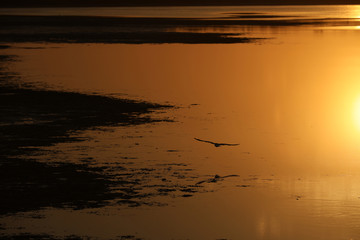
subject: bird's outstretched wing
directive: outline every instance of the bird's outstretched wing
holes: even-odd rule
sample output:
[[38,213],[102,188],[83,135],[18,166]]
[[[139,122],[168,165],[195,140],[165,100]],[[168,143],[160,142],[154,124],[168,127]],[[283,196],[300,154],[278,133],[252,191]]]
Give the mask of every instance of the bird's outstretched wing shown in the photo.
[[231,146],[237,146],[240,144],[234,144],[222,143],[218,143],[218,145]]
[[195,140],[208,143],[212,144],[216,144],[216,143],[211,141],[199,139],[200,138],[194,138]]

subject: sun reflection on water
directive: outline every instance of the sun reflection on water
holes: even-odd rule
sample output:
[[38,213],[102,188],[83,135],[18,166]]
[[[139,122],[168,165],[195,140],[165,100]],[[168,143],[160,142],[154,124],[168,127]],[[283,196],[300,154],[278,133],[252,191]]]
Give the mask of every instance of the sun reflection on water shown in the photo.
[[354,106],[354,118],[355,124],[358,130],[360,131],[360,95],[356,100]]

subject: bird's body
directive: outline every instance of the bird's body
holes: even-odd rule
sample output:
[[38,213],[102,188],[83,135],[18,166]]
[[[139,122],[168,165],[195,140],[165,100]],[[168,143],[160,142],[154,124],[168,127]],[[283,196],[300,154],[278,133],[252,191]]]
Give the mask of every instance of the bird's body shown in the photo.
[[240,144],[236,144],[222,143],[218,143],[206,140],[204,140],[197,138],[193,138],[198,141],[212,144],[216,147],[225,146],[237,146]]

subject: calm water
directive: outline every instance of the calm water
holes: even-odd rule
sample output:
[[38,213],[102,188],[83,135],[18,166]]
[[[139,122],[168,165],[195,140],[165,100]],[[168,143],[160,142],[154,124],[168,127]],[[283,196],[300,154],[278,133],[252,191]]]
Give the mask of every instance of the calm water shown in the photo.
[[[57,236],[74,235],[106,239],[129,235],[144,239],[322,239],[360,239],[360,116],[360,32],[357,27],[242,27],[231,30],[266,39],[262,42],[239,44],[187,44],[130,45],[124,44],[17,44],[3,52],[19,55],[21,61],[9,64],[9,71],[18,72],[24,81],[60,89],[107,94],[122,94],[127,98],[174,104],[180,108],[154,114],[159,117],[170,117],[174,122],[150,124],[132,127],[110,127],[73,133],[87,140],[82,142],[66,143],[44,148],[47,154],[38,155],[41,161],[61,160],[75,162],[85,156],[91,156],[99,166],[126,160],[134,167],[155,169],[143,178],[150,184],[165,176],[176,184],[194,184],[200,180],[210,179],[217,174],[221,176],[236,175],[215,183],[205,183],[203,191],[190,197],[156,197],[157,205],[146,205],[134,208],[118,205],[95,209],[75,211],[49,208],[38,211],[2,217],[0,221],[6,228],[3,232],[12,233],[20,232],[47,233]],[[360,17],[360,6],[337,6],[287,7],[270,7],[171,8],[147,9],[82,9],[79,13],[72,9],[52,9],[45,14],[133,16],[159,16],[200,17],[218,15],[223,12],[254,12],[271,14],[298,15],[305,17]],[[195,137],[216,142],[237,143],[241,145],[218,147],[194,140]],[[163,168],[161,164],[172,164],[181,177]],[[24,14],[23,9],[14,9],[11,14]],[[42,14],[42,10],[35,9],[27,14]],[[1,13],[5,14],[11,10],[2,9]]]

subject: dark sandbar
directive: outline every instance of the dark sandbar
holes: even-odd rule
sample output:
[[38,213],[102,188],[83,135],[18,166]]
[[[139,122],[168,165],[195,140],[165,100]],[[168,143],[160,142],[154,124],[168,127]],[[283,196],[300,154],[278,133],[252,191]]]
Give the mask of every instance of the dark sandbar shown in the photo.
[[42,42],[65,43],[115,43],[138,44],[150,43],[154,44],[169,43],[200,44],[213,44],[246,43],[261,40],[258,38],[251,38],[243,36],[238,33],[220,32],[201,32],[177,31],[180,28],[226,27],[240,23],[234,21],[194,19],[172,18],[132,18],[65,16],[0,16],[0,42],[6,43],[17,42]]
[[106,126],[121,125],[125,126],[149,123],[159,121],[168,121],[164,119],[154,119],[143,115],[159,109],[169,108],[172,106],[94,95],[81,94],[83,93],[40,90],[29,86],[20,88],[14,83],[18,80],[12,75],[8,75],[2,64],[14,59],[14,57],[2,55],[0,59],[0,157],[0,215],[22,211],[37,210],[44,207],[66,207],[76,209],[105,206],[110,200],[121,198],[129,199],[142,197],[133,193],[133,183],[124,192],[112,192],[111,187],[130,183],[122,178],[115,182],[104,173],[105,169],[101,167],[91,166],[87,164],[77,164],[69,162],[56,162],[46,163],[37,161],[33,153],[41,147],[63,142],[80,141],[72,133],[83,130]]
[[[23,42],[42,42],[65,43],[100,43],[153,44],[172,43],[195,44],[227,44],[257,42],[263,39],[255,38],[247,37],[240,33],[233,33],[231,28],[239,26],[279,27],[292,26],[302,26],[306,25],[317,26],[356,26],[360,23],[355,19],[302,19],[295,16],[291,19],[278,19],[283,16],[260,14],[234,14],[227,17],[211,18],[160,18],[138,17],[98,17],[76,16],[8,16],[4,15],[0,16],[0,43]],[[222,29],[222,32],[214,32],[213,29]],[[196,31],[196,29],[200,29],[203,31]],[[188,29],[182,32],[181,29]],[[188,31],[192,29],[195,31]]]

